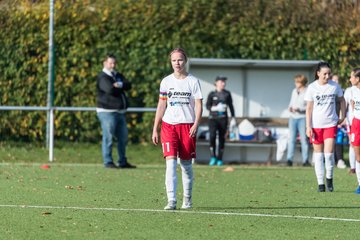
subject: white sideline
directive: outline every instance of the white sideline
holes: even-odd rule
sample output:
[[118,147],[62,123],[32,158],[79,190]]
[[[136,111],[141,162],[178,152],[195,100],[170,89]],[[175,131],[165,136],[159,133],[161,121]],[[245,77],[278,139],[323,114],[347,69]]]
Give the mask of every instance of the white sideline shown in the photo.
[[[37,167],[43,165],[48,165],[51,167],[98,167],[103,168],[103,164],[101,163],[71,163],[51,162],[53,163],[45,162],[41,162],[43,163],[37,162],[11,162],[0,162],[0,166],[18,166]],[[165,164],[164,165],[160,164],[140,164],[139,163],[138,168],[164,168]]]
[[25,205],[12,205],[0,204],[0,208],[25,208],[48,209],[60,209],[79,210],[102,211],[112,211],[135,212],[150,212],[186,214],[193,214],[214,215],[237,216],[263,217],[276,218],[288,218],[299,219],[322,220],[332,221],[355,222],[360,222],[360,219],[335,218],[327,217],[298,216],[294,215],[265,214],[251,213],[222,212],[191,211],[185,210],[178,210],[170,211],[166,210],[148,209],[136,209],[114,208],[81,207],[69,206],[47,206]]
[[53,163],[45,162],[42,163],[38,162],[0,162],[0,166],[40,166],[46,164],[50,166],[61,166],[76,167],[80,167],[78,166],[84,167],[88,167],[103,166],[103,164],[99,163],[61,163],[51,162]]

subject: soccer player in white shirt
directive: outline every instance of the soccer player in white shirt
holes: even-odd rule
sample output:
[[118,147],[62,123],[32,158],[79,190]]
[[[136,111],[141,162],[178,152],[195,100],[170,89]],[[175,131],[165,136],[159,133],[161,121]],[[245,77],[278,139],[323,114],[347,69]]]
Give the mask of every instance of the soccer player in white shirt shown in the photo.
[[[315,171],[317,179],[319,192],[325,192],[324,175],[324,171],[326,167],[326,190],[330,192],[334,190],[333,184],[334,154],[333,156],[335,140],[337,132],[337,125],[343,121],[345,117],[345,102],[342,89],[338,84],[331,80],[330,81],[331,69],[330,64],[326,62],[320,62],[317,66],[315,73],[315,81],[309,85],[305,95],[305,100],[307,101],[306,114],[306,133],[313,145],[313,160],[315,167]],[[337,116],[336,109],[336,101],[340,101],[340,116]],[[324,164],[324,159],[325,157],[325,167]]]
[[[350,81],[351,85],[351,87],[348,87],[345,91],[344,96],[346,103],[346,113],[347,131],[350,139],[351,135],[351,126],[353,118],[353,108],[351,105],[351,100],[352,95],[351,91],[352,86],[356,85],[357,84],[355,76],[355,73],[360,72],[360,68],[356,68],[352,70],[349,81]],[[349,158],[350,168],[349,173],[351,174],[355,174],[356,172],[355,167],[356,169],[356,159],[354,149],[350,141],[349,144]]]
[[165,181],[168,203],[164,209],[167,210],[172,210],[176,209],[176,198],[177,176],[176,172],[177,164],[177,159],[180,158],[180,163],[182,172],[183,192],[183,198],[182,209],[188,209],[192,207],[192,192],[193,180],[192,159],[196,157],[196,133],[202,113],[202,95],[199,80],[190,74],[186,72],[186,68],[187,56],[184,50],[180,48],[176,48],[170,54],[170,60],[174,72],[162,80],[160,86],[160,94],[154,122],[152,140],[156,146],[159,142],[158,128],[161,121],[161,140],[164,158],[166,159],[166,172]]
[[356,174],[358,181],[359,186],[355,192],[356,194],[360,194],[360,69],[354,69],[351,73],[351,82],[355,84],[351,87],[350,93],[351,97],[351,107],[353,111],[353,118],[351,128],[350,141],[352,146],[353,146],[355,153],[356,161],[355,166],[356,170]]

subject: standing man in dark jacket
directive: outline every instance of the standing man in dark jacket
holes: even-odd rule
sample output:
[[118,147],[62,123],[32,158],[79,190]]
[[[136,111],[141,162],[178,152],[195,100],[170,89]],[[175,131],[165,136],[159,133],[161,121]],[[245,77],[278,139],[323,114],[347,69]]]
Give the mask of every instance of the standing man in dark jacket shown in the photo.
[[[107,168],[132,168],[136,167],[127,162],[126,153],[126,147],[128,139],[128,132],[125,113],[128,106],[128,101],[124,91],[131,89],[131,84],[127,81],[123,75],[115,70],[116,64],[116,59],[114,55],[107,55],[103,62],[103,69],[97,78],[97,115],[101,123],[102,133],[102,153],[104,165]],[[114,164],[112,156],[112,146],[114,136],[117,140],[117,149],[119,158],[118,161],[118,167]]]
[[[235,114],[231,95],[229,91],[225,90],[226,82],[227,78],[222,76],[218,76],[215,80],[215,91],[210,92],[207,99],[206,107],[209,111],[209,121],[210,143],[210,150],[211,158],[209,164],[211,166],[215,165],[222,166],[223,164],[222,158],[223,156],[225,142],[225,138],[227,130],[228,122],[228,115],[227,110],[229,107],[232,119],[230,124],[236,125]],[[216,137],[218,131],[219,142],[217,152],[216,150]],[[218,153],[216,157],[216,152]]]

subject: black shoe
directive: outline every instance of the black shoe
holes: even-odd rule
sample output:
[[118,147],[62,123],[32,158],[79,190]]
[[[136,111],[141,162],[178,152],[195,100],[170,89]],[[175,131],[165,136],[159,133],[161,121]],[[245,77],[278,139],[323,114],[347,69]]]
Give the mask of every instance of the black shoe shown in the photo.
[[311,165],[307,160],[304,164],[303,162],[303,167],[310,167]]
[[119,168],[113,163],[109,163],[104,165],[106,169],[107,168],[116,169]]
[[293,166],[293,162],[289,160],[287,162],[287,166],[289,166],[289,167]]
[[136,168],[136,166],[134,165],[129,164],[131,163],[126,163],[122,165],[119,165],[119,168]]
[[333,192],[334,190],[333,183],[333,179],[326,179],[326,191],[329,192]]
[[325,192],[325,185],[323,184],[319,185],[318,186],[318,192]]

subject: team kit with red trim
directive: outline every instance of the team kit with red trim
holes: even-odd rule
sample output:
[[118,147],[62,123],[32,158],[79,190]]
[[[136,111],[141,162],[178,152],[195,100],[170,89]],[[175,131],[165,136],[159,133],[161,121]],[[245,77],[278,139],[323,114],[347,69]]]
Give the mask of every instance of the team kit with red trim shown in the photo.
[[161,140],[164,157],[171,156],[177,156],[181,154],[180,158],[184,160],[190,160],[196,157],[196,145],[195,137],[189,136],[189,131],[195,120],[195,99],[202,99],[202,95],[198,79],[190,74],[183,80],[178,79],[172,74],[163,79],[160,85],[160,91],[159,98],[167,101],[167,107],[162,119]]
[[350,140],[352,145],[355,146],[360,146],[360,89],[356,86],[352,86],[350,90],[351,99],[352,99],[354,104],[353,109],[353,118],[351,128]]

